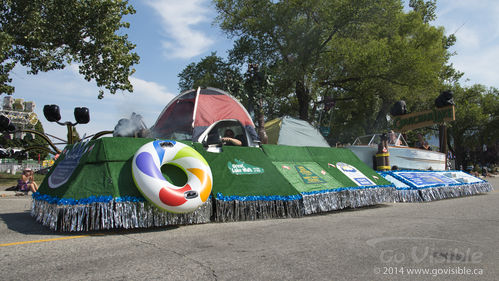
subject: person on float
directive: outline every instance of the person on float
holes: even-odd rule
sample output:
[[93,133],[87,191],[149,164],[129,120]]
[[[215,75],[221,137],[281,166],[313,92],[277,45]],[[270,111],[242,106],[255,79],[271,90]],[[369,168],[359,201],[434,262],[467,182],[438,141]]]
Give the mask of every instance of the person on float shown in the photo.
[[401,144],[401,143],[400,139],[397,139],[397,137],[396,133],[392,130],[390,130],[389,135],[389,144],[395,146],[400,146]]
[[242,141],[236,138],[235,137],[234,131],[230,129],[227,129],[224,134],[224,136],[220,139],[225,143],[223,144],[237,146],[242,146]]
[[432,150],[427,141],[426,142],[421,134],[418,134],[417,137],[418,137],[418,141],[416,143],[416,147],[422,149],[428,150]]

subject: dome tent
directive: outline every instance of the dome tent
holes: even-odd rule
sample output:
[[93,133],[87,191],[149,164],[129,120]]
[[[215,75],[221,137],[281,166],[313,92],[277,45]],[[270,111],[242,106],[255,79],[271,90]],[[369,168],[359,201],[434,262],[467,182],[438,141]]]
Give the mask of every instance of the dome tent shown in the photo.
[[286,116],[266,122],[265,127],[268,137],[268,143],[281,145],[300,146],[331,147],[329,145],[319,131],[306,121],[300,119],[296,119],[289,116]]
[[180,140],[190,140],[197,142],[202,133],[211,125],[219,120],[232,119],[238,120],[248,133],[253,140],[258,140],[254,124],[250,116],[242,104],[237,101],[233,96],[222,90],[209,87],[200,87],[197,89],[192,89],[182,93],[170,101],[161,113],[151,129],[153,136],[159,138],[168,138]]

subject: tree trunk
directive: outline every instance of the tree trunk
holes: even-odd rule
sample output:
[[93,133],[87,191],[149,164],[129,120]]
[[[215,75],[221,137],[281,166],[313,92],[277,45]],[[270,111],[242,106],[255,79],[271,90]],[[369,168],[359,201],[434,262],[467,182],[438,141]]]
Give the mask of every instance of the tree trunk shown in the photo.
[[299,115],[300,119],[307,121],[308,121],[309,117],[308,113],[309,105],[311,99],[307,89],[306,89],[305,85],[303,81],[296,81],[296,93],[299,105]]
[[265,120],[263,108],[263,100],[261,97],[259,101],[258,120],[258,133],[260,140],[262,144],[267,144],[268,142],[268,137],[266,133],[265,126]]
[[459,149],[459,146],[456,145],[456,155],[455,153],[456,161],[456,168],[460,170],[462,165],[463,169],[466,168],[465,158],[465,154],[464,149],[465,148]]
[[456,165],[457,169],[460,169],[460,165],[462,165],[464,169],[465,168],[467,163],[465,163],[466,154],[466,150],[464,146],[460,140],[456,138],[454,138],[454,150],[456,159]]
[[449,128],[448,127],[448,132],[447,132],[450,137],[448,140],[448,142],[451,137],[453,141],[453,145],[452,150],[454,154],[455,158],[456,168],[459,169],[462,164],[464,170],[465,167],[466,169],[466,161],[465,163],[466,157],[466,148],[464,144],[464,138],[463,140],[464,131],[459,130],[455,130],[457,129],[453,127]]

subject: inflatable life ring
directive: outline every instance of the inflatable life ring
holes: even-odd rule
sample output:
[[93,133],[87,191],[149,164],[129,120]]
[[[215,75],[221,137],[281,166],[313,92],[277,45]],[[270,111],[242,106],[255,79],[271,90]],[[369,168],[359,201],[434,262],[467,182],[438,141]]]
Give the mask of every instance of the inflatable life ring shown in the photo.
[[[184,213],[193,211],[206,201],[211,193],[212,185],[212,175],[210,167],[204,158],[195,150],[187,145],[170,140],[158,140],[148,143],[139,148],[135,154],[132,163],[132,173],[134,181],[137,187],[147,200],[159,208],[170,212],[179,213]],[[182,187],[176,186],[167,181],[164,177],[161,171],[161,167],[166,164],[170,164],[179,167],[187,176],[187,183]]]

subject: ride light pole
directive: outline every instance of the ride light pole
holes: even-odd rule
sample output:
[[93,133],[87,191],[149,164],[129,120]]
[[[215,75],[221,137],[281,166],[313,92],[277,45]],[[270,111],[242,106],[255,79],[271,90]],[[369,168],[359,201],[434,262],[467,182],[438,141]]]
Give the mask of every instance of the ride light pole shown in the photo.
[[51,105],[44,105],[43,111],[45,118],[50,122],[54,122],[62,126],[66,126],[68,131],[67,136],[67,140],[68,144],[74,144],[73,131],[74,126],[78,124],[87,124],[90,120],[89,113],[89,109],[86,107],[76,107],[74,110],[74,116],[76,121],[77,122],[73,123],[69,121],[64,122],[60,122],[61,117],[60,110],[58,105],[53,104]]

